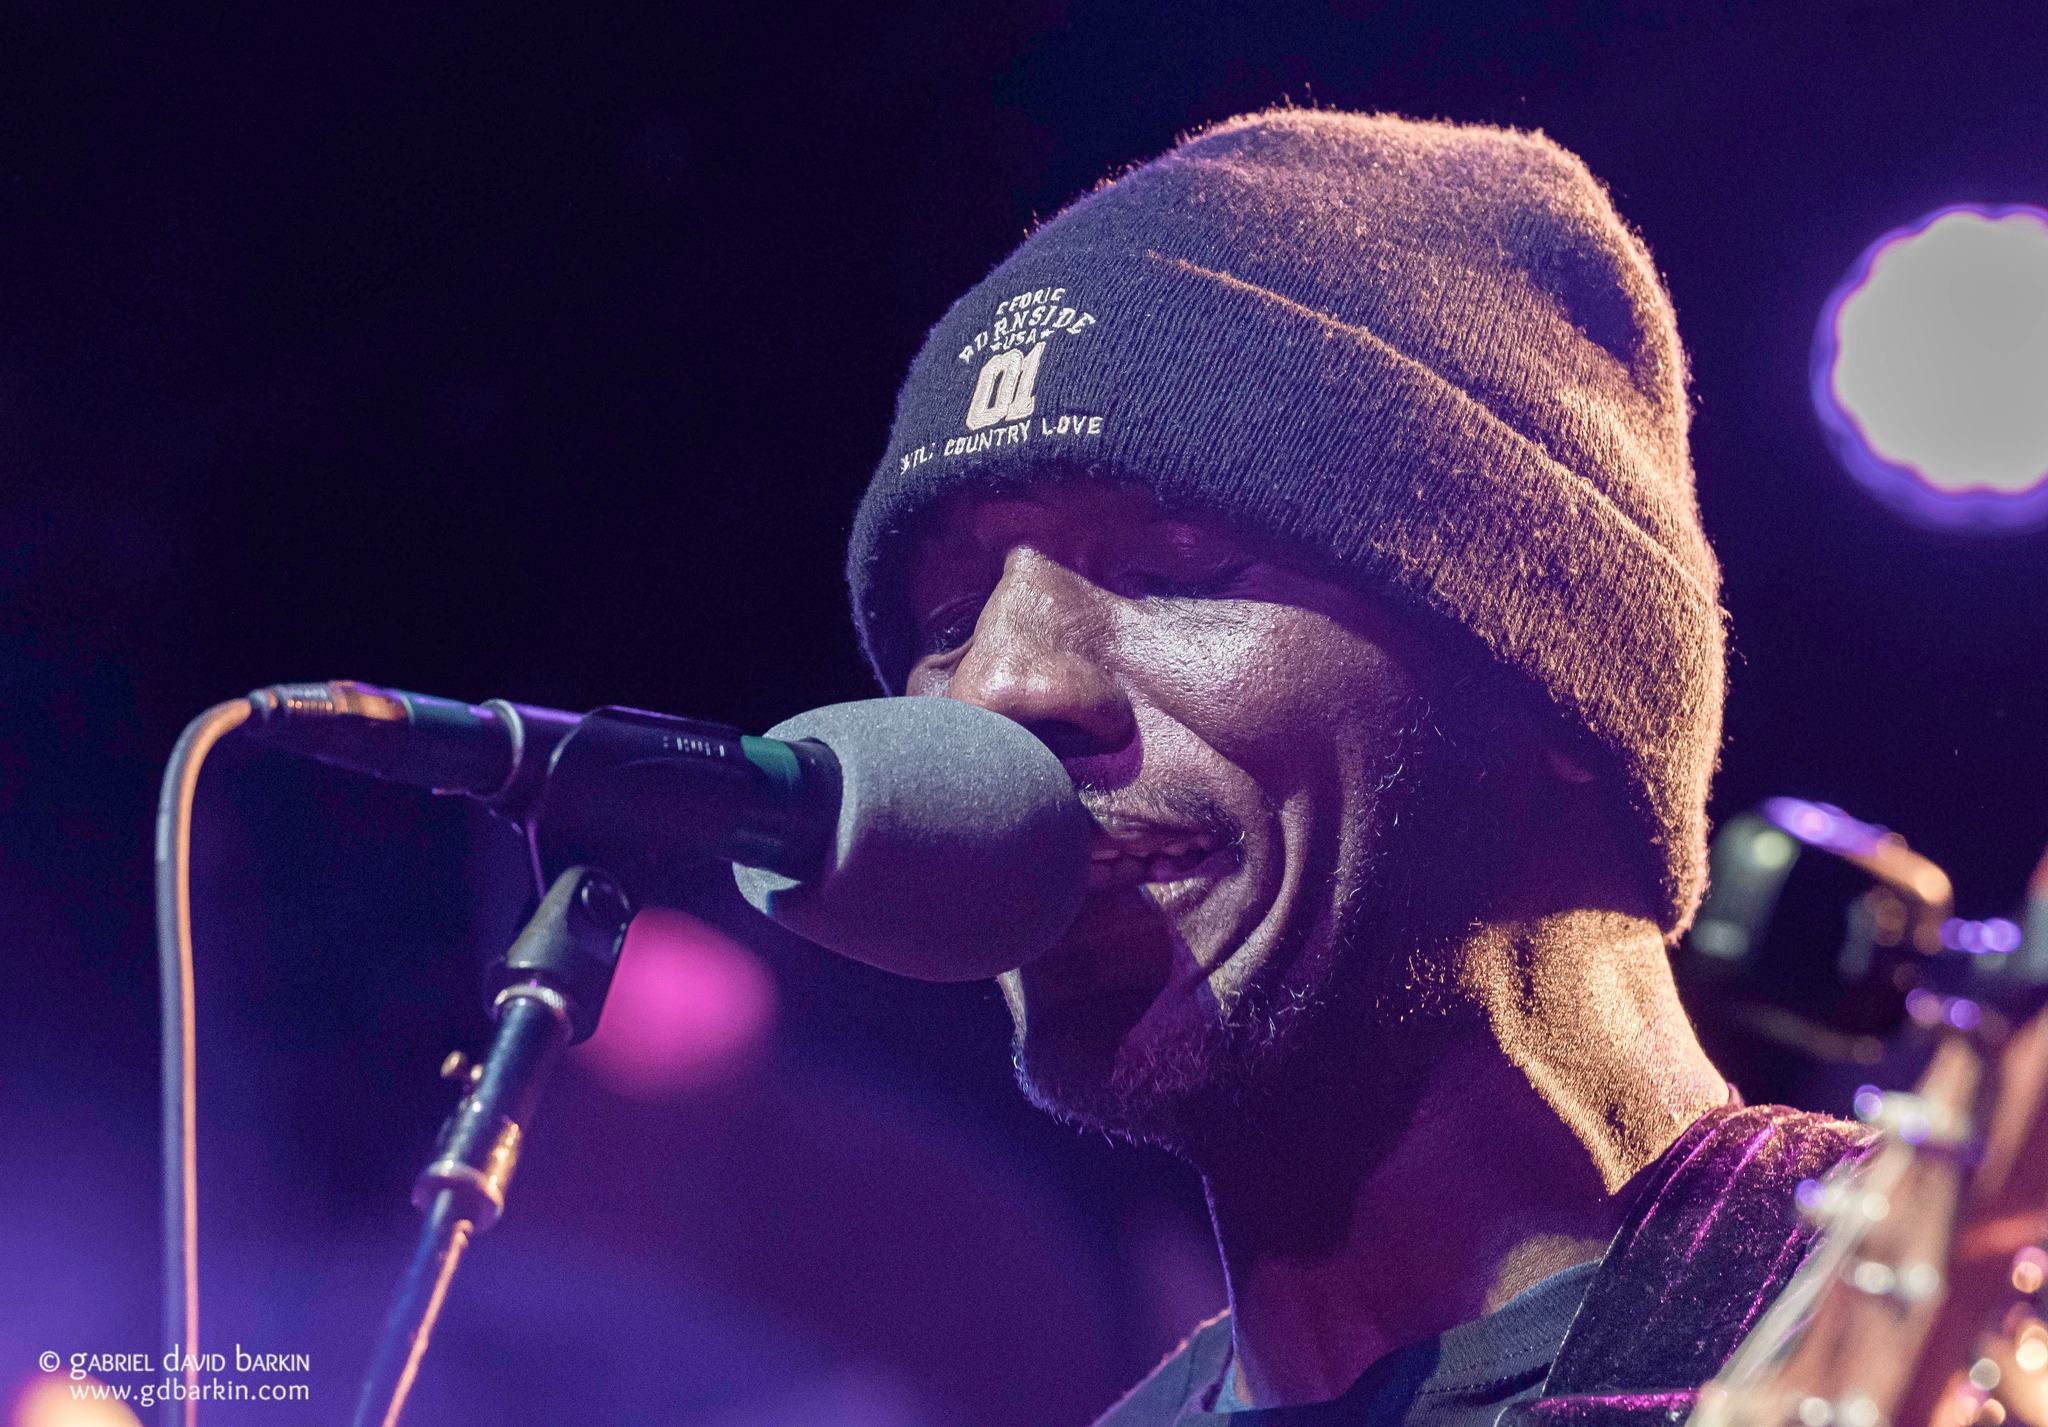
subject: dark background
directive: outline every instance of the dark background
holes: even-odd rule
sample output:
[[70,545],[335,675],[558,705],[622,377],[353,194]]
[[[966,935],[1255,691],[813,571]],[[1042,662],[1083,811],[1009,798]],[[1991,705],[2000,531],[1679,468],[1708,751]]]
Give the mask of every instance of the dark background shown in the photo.
[[[928,324],[1026,230],[1099,177],[1209,120],[1284,99],[1541,128],[1589,160],[1666,271],[1694,362],[1700,498],[1726,569],[1735,654],[1718,816],[1779,792],[1828,799],[1902,831],[1955,875],[1963,915],[2009,913],[2048,832],[2048,536],[1966,539],[1903,526],[1837,474],[1806,403],[1808,344],[1826,292],[1877,234],[1952,201],[2048,201],[2048,7],[1863,0],[1759,4],[933,3],[879,7],[216,7],[203,14],[24,4],[0,19],[0,946],[0,1394],[27,1378],[39,1350],[143,1350],[156,1339],[155,1010],[147,861],[155,779],[178,728],[201,707],[263,682],[339,676],[578,708],[618,701],[761,727],[800,707],[867,693],[836,573],[852,507],[884,439],[894,384]],[[552,1101],[508,1218],[456,1289],[419,1420],[1025,1424],[1086,1421],[1218,1300],[1193,1188],[1172,1165],[1050,1126],[1008,1090],[1003,1016],[989,989],[909,986],[762,934],[783,1011],[767,1060],[665,1104],[627,1103],[573,1072]],[[312,1353],[314,1407],[251,1411],[250,1421],[339,1421],[412,1227],[404,1190],[448,1097],[431,1075],[441,1050],[480,1039],[473,961],[519,913],[502,846],[462,811],[228,746],[201,793],[198,874],[209,1340]],[[741,925],[710,884],[696,910]]]

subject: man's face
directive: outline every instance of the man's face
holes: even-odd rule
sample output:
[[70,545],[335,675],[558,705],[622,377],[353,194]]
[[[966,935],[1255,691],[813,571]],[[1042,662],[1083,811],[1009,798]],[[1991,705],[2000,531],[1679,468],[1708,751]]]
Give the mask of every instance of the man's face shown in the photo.
[[919,651],[907,688],[982,705],[1025,723],[1060,754],[1099,823],[1085,909],[1055,949],[1001,981],[1015,1024],[1019,1079],[1041,1105],[1093,1125],[1183,1149],[1256,1087],[1262,1073],[1325,1023],[1341,957],[1385,959],[1394,949],[1354,944],[1370,911],[1390,800],[1423,705],[1393,629],[1359,598],[1220,523],[1169,516],[1140,493],[1077,483],[955,500],[932,520],[918,546],[911,581]]

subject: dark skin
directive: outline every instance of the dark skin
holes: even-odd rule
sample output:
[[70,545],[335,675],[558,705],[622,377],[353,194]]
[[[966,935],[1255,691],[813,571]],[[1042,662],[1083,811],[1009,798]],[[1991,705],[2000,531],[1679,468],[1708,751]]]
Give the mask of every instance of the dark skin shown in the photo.
[[1388,873],[1391,817],[1411,719],[1443,680],[1430,646],[1372,603],[1301,562],[1214,521],[1177,517],[1135,492],[1075,482],[954,500],[925,525],[911,572],[920,648],[908,692],[959,698],[1018,719],[1059,752],[1100,824],[1088,904],[1058,947],[1003,980],[1028,1090],[1055,1112],[1177,1150],[1203,1175],[1230,1286],[1237,1391],[1258,1407],[1332,1399],[1384,1352],[1483,1314],[1551,1272],[1597,1256],[1616,1227],[1626,1183],[1727,1092],[1679,1007],[1632,834],[1587,761],[1536,720],[1506,720],[1490,797],[1506,859],[1466,882],[1446,935],[1424,937],[1372,912]]

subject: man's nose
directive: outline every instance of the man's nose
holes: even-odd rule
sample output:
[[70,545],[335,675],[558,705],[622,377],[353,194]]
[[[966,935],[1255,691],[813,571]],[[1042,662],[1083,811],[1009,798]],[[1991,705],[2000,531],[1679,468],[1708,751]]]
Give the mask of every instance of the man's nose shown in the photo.
[[1064,759],[1119,752],[1135,734],[1135,716],[1124,690],[1104,660],[1112,652],[1114,596],[1038,551],[1022,547],[1009,552],[1002,577],[980,613],[971,643],[948,684],[946,695],[996,711],[1023,724]]

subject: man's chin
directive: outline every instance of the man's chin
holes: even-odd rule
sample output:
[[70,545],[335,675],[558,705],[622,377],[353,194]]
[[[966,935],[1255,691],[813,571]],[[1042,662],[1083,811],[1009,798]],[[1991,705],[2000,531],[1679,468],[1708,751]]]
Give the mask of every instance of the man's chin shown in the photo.
[[1235,1083],[1244,1067],[1235,1066],[1220,1027],[1177,1027],[1179,1034],[1132,1034],[1152,1007],[1149,996],[1106,996],[1039,1017],[1013,1047],[1018,1084],[1034,1105],[1066,1122],[1181,1154],[1193,1152],[1240,1089]]
[[1018,1083],[1033,1104],[1067,1122],[1166,1150],[1198,1163],[1263,1123],[1292,1116],[1292,1103],[1309,1083],[1336,1074],[1371,1017],[1358,999],[1342,994],[1331,949],[1323,946],[1302,957],[1271,963],[1223,1007],[1204,983],[1193,987],[1150,984],[1065,996],[1033,995],[1053,989],[1027,974],[1004,984],[1019,1027],[1013,1050]]

